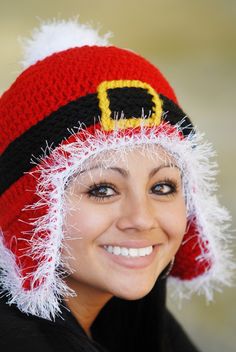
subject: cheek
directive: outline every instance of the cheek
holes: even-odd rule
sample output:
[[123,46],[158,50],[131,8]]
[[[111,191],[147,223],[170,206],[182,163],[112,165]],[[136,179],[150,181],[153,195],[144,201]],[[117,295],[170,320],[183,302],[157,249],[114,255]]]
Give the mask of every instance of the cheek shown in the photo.
[[180,198],[173,202],[168,204],[162,205],[162,209],[159,212],[159,222],[163,230],[166,234],[168,238],[169,242],[175,243],[175,245],[180,245],[181,242],[183,238],[186,228],[187,222],[186,211],[186,207],[184,201],[181,196],[181,198]]
[[112,214],[108,211],[106,207],[101,207],[103,206],[89,204],[85,201],[80,201],[79,203],[70,208],[68,204],[64,224],[64,228],[68,237],[82,236],[85,241],[90,241],[98,237],[109,227],[112,222]]

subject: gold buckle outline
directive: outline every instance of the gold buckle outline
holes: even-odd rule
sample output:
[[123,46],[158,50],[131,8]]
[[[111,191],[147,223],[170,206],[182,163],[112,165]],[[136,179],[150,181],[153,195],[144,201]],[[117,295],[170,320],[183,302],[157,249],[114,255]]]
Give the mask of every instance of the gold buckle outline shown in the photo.
[[[144,82],[137,80],[113,80],[111,81],[104,81],[98,85],[97,91],[98,95],[99,107],[101,111],[101,123],[103,130],[108,131],[115,130],[113,129],[118,128],[123,129],[131,127],[137,127],[141,125],[148,126],[156,126],[160,125],[161,121],[162,111],[162,107],[163,103],[161,99],[154,89],[148,84]],[[146,89],[151,96],[154,104],[154,111],[151,116],[146,119],[142,118],[143,117],[137,118],[131,117],[118,120],[111,119],[111,111],[109,107],[110,104],[107,92],[108,89],[121,88],[124,87],[130,87],[141,88]]]

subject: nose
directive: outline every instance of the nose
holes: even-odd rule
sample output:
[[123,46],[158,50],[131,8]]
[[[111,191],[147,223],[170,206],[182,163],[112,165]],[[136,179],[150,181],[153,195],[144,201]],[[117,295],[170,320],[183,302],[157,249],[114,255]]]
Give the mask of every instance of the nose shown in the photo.
[[123,231],[132,229],[138,231],[148,231],[158,227],[157,216],[156,218],[157,213],[151,200],[143,199],[136,199],[131,202],[125,201],[125,203],[121,205],[120,215],[117,222],[117,227]]

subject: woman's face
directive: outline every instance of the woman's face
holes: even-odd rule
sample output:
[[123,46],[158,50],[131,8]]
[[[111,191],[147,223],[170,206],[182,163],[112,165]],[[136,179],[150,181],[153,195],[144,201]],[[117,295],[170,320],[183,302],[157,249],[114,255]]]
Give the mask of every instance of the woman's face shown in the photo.
[[73,272],[72,277],[76,280],[77,286],[82,285],[89,289],[130,300],[141,298],[147,294],[153,287],[159,275],[172,259],[180,246],[186,227],[186,210],[182,188],[180,171],[171,159],[164,151],[157,147],[155,155],[149,158],[140,152],[138,147],[126,152],[125,157],[115,151],[103,155],[106,159],[107,169],[97,158],[89,162],[81,173],[75,176],[70,182],[66,190],[66,213],[64,225],[65,237],[65,244],[71,254],[66,259]]

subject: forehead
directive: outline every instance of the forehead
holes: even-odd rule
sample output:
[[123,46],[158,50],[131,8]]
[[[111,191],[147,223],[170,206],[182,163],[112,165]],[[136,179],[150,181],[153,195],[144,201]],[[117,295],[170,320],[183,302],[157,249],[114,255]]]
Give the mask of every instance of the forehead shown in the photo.
[[154,144],[153,145],[145,144],[144,145],[119,147],[119,149],[114,150],[104,151],[95,156],[91,157],[82,164],[82,169],[86,169],[95,166],[99,165],[100,167],[105,169],[112,166],[117,165],[125,167],[126,165],[127,169],[131,163],[136,163],[140,166],[145,162],[151,164],[153,163],[158,164],[164,163],[165,164],[171,164],[176,163],[175,158],[162,147],[162,146]]

